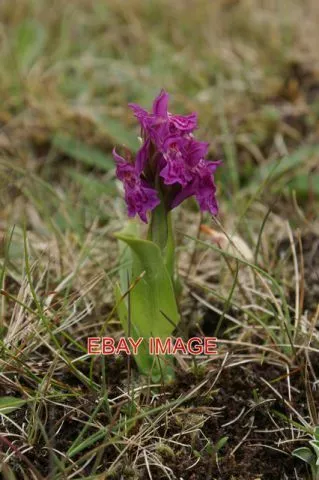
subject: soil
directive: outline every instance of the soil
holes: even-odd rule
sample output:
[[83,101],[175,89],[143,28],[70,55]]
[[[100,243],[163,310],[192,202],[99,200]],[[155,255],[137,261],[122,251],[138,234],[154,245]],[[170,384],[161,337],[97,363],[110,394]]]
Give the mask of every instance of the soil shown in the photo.
[[[193,374],[177,369],[175,384],[165,387],[165,394],[153,406],[185,396],[209,376],[209,381],[196,395],[176,409],[172,415],[168,410],[165,426],[158,427],[155,432],[154,447],[164,466],[169,468],[175,480],[303,480],[311,478],[305,464],[292,456],[290,452],[303,444],[292,440],[289,420],[291,412],[286,402],[289,398],[288,384],[285,367],[271,363],[265,359],[263,365],[254,362],[225,367],[214,384],[219,368],[217,362],[209,369],[198,368]],[[59,381],[78,393],[79,397],[67,400],[67,408],[46,403],[38,412],[52,446],[58,451],[66,452],[83,427],[83,423],[93,412],[99,399],[86,389],[76,376],[62,369],[55,373]],[[311,232],[302,236],[305,288],[304,309],[313,313],[317,307],[319,296],[319,238]],[[18,479],[22,478],[21,467],[28,468],[29,461],[43,477],[49,477],[52,470],[52,461],[42,434],[39,430],[34,436],[32,448],[22,455],[12,456],[10,465]],[[133,443],[123,456],[115,469],[107,475],[106,479],[117,480],[129,479],[133,480],[150,478],[142,461],[132,468],[138,447]],[[121,388],[127,391],[127,357],[105,358],[108,395],[110,399],[117,397]],[[293,369],[290,377],[292,405],[302,416],[309,419],[303,366],[300,359],[301,365]],[[220,316],[213,311],[203,311],[202,334],[214,335]],[[119,454],[118,448],[109,444],[101,455],[99,473],[106,472]],[[105,426],[116,423],[119,414],[125,413],[126,404],[120,412],[117,406],[109,412],[104,406],[97,415],[100,424]],[[31,408],[26,406],[9,414],[10,418],[19,425],[26,425],[31,416]],[[278,255],[284,256],[285,268],[291,264],[291,249],[289,239],[279,244]],[[168,477],[159,466],[150,465],[153,480],[160,480]],[[2,385],[0,380],[0,396],[16,396],[18,391]],[[319,359],[312,353],[308,358],[318,378],[319,375]],[[101,362],[96,362],[94,370],[95,382],[101,382]],[[178,437],[178,443],[167,442],[171,437],[193,428],[194,434],[185,433]],[[318,411],[319,403],[319,390],[312,389],[313,400]],[[289,293],[292,307],[295,301],[294,282],[290,284]],[[149,398],[141,395],[137,403],[147,408]],[[81,472],[82,478],[91,474],[92,463]],[[132,363],[132,381],[138,383],[138,373]],[[1,440],[0,452],[8,450],[8,442]],[[228,324],[226,318],[219,335],[222,339]],[[10,433],[20,434],[13,424],[7,425]],[[265,383],[262,378],[268,381],[280,395],[275,394]],[[85,432],[86,439],[97,430],[92,427]],[[136,424],[130,434],[138,434],[141,424]],[[27,389],[31,385],[27,385],[20,376],[19,383]],[[227,438],[220,450],[216,446],[220,441]],[[159,437],[164,447],[156,450]],[[89,375],[89,364],[82,369],[85,374]],[[205,419],[200,427],[196,428],[199,418]],[[297,252],[299,257],[298,239],[295,239]],[[74,461],[86,454],[85,449]],[[19,447],[20,440],[16,440],[15,446]],[[185,428],[185,421],[189,422],[189,428]],[[90,447],[97,447],[101,441]],[[189,331],[191,335],[200,333]],[[88,415],[80,414],[79,409]],[[45,350],[41,354],[45,359]],[[234,358],[230,352],[230,359]]]
[[[291,455],[292,450],[301,443],[287,442],[278,446],[278,441],[291,438],[289,424],[278,415],[282,414],[289,418],[290,412],[282,399],[277,397],[261,379],[262,377],[271,383],[283,398],[288,399],[287,381],[283,368],[267,364],[249,363],[224,369],[210,392],[208,391],[218,371],[210,373],[211,381],[192,399],[184,403],[174,414],[167,417],[167,424],[156,431],[156,436],[163,436],[163,442],[175,434],[185,430],[185,419],[196,418],[204,412],[206,420],[201,428],[202,435],[186,435],[178,438],[179,444],[191,444],[191,450],[178,444],[169,444],[171,448],[167,453],[164,449],[160,454],[163,464],[171,469],[176,479],[191,480],[255,480],[308,479],[305,465]],[[61,407],[47,405],[47,430],[52,433],[58,429],[62,416],[65,422],[57,435],[52,436],[52,442],[56,450],[65,452],[84,426],[74,418],[77,414]],[[48,451],[39,432],[34,448],[24,454],[20,461],[25,464],[25,456],[44,477],[48,475],[51,463]],[[197,374],[178,371],[175,383],[166,388],[166,397],[171,400],[187,394],[203,380]],[[122,460],[116,471],[108,477],[113,480],[148,478],[147,472],[144,467],[130,468],[136,454],[136,447],[132,446]],[[292,406],[302,415],[307,416],[307,401],[305,394],[304,382],[300,371],[294,371],[290,379],[293,392]],[[126,363],[124,359],[108,362],[108,372],[110,397],[118,395],[117,384],[122,383],[126,373]],[[92,412],[96,405],[96,399],[88,397],[83,389],[83,394],[73,405],[88,413]],[[102,471],[106,471],[118,454],[114,446],[107,446],[101,459]],[[26,409],[22,408],[10,414],[11,419],[21,425],[25,421]],[[159,467],[151,466],[152,478],[156,480],[167,478]],[[103,426],[109,423],[107,412],[102,410],[97,417]],[[214,447],[218,441],[227,436],[228,440],[218,453],[218,460]],[[319,405],[319,391],[313,393],[315,402]],[[19,466],[11,464],[19,478]],[[0,394],[15,394],[2,388]],[[95,433],[96,429],[88,429],[86,436]],[[90,467],[84,470],[83,475],[90,475]],[[138,433],[139,425],[135,425],[133,433]],[[220,409],[217,415],[213,409]]]
[[[294,470],[298,472],[299,478],[306,478],[306,472],[303,465],[294,459],[289,453],[296,447],[292,442],[279,447],[275,443],[283,438],[283,431],[272,433],[276,428],[271,417],[271,412],[276,411],[289,417],[289,412],[283,401],[277,398],[261,380],[261,376],[270,382],[283,376],[283,371],[271,365],[265,366],[251,364],[244,367],[239,366],[224,370],[213,389],[216,393],[208,402],[207,397],[199,396],[191,403],[195,410],[204,407],[224,408],[218,416],[212,415],[204,425],[203,432],[213,445],[223,437],[228,437],[228,441],[219,454],[218,467],[215,460],[215,455],[204,455],[193,470],[185,471],[194,461],[194,459],[176,458],[176,462],[172,465],[176,478],[206,480],[212,479],[229,480],[251,480],[259,478],[264,480],[285,479],[295,479]],[[306,414],[306,399],[303,392],[301,375],[297,374],[293,380],[296,385],[300,384],[300,393],[294,397],[293,405],[298,409],[300,413]],[[179,384],[174,388],[187,389],[191,384],[196,385],[196,379],[191,375],[185,377],[184,373]],[[288,395],[286,378],[274,383],[275,387],[285,399]],[[227,426],[227,422],[231,422],[239,416],[244,408],[245,411],[239,420]],[[276,418],[276,423],[282,428],[289,426]],[[233,449],[241,442],[243,442],[236,452],[232,454]],[[196,445],[197,449],[201,451],[202,445]],[[271,448],[279,448],[281,452]],[[300,412],[301,405],[304,411]],[[318,394],[316,401],[319,402]]]

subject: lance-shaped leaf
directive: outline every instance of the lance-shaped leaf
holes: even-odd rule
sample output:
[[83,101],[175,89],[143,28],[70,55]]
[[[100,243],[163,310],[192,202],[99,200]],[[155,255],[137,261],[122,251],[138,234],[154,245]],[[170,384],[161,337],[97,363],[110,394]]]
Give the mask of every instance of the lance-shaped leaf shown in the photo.
[[315,456],[311,449],[307,447],[302,447],[295,449],[292,453],[292,455],[302,460],[308,464],[311,465],[315,463]]
[[[149,240],[142,240],[124,233],[119,233],[115,236],[128,246],[131,257],[131,272],[129,297],[130,297],[129,307],[123,300],[118,310],[126,334],[130,333],[133,338],[143,337],[145,340],[136,360],[141,370],[146,374],[151,374],[154,381],[158,381],[162,376],[167,379],[172,375],[171,358],[162,358],[160,362],[148,353],[148,337],[159,337],[163,339],[172,335],[175,327],[179,321],[179,317],[172,280],[158,246]],[[121,284],[121,292],[117,291],[117,300],[128,290]]]
[[0,397],[0,415],[2,414],[6,414],[10,413],[23,406],[26,402],[27,401],[20,398],[13,397],[7,396],[5,397]]

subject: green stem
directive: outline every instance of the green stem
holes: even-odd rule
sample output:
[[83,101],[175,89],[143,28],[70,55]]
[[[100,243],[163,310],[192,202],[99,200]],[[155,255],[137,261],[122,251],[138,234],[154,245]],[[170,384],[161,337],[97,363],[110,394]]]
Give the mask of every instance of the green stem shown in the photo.
[[174,270],[175,250],[173,230],[172,223],[172,217],[170,212],[167,212],[162,201],[153,211],[151,216],[151,220],[147,238],[151,241],[157,244],[161,251],[165,264],[172,279],[174,278]]

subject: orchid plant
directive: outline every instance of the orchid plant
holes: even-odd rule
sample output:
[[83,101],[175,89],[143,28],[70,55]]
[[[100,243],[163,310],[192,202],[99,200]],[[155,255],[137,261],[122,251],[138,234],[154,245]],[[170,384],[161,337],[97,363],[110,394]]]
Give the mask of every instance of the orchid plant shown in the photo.
[[[131,224],[115,236],[120,240],[123,257],[123,266],[129,266],[125,273],[122,269],[121,281],[117,288],[118,310],[120,319],[126,333],[134,338],[142,337],[146,340],[152,336],[163,339],[171,335],[179,321],[179,316],[174,285],[175,274],[174,269],[174,237],[170,212],[188,198],[194,195],[201,210],[216,216],[218,211],[214,173],[220,162],[207,160],[209,143],[198,141],[194,136],[194,132],[197,127],[197,114],[179,115],[171,114],[168,110],[169,96],[163,89],[153,102],[152,112],[148,112],[136,104],[129,104],[141,127],[141,136],[142,144],[134,160],[129,154],[125,159],[113,150],[117,178],[123,183],[128,216],[133,217],[138,215],[142,222],[149,223],[147,238],[143,239],[138,236],[136,224]],[[141,372],[151,376],[154,381],[161,379],[167,381],[173,377],[173,360],[168,357],[153,357],[149,355],[146,343],[135,358]]]
[[314,428],[313,437],[309,442],[309,446],[305,446],[295,449],[292,453],[292,455],[300,459],[309,465],[311,470],[312,480],[319,480],[319,426]]

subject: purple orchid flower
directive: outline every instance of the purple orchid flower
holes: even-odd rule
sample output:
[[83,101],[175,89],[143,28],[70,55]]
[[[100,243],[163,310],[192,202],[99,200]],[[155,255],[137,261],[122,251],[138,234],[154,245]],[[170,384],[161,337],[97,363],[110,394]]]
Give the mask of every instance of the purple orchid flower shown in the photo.
[[154,101],[152,111],[153,112],[149,113],[138,105],[132,103],[128,106],[133,110],[134,114],[140,123],[143,134],[146,132],[155,143],[160,150],[163,148],[163,141],[167,136],[177,134],[185,134],[193,132],[197,127],[197,114],[193,113],[185,116],[179,115],[174,115],[168,112],[168,102],[169,96],[163,89]]
[[189,196],[195,196],[202,211],[207,211],[214,215],[218,214],[218,206],[215,194],[216,190],[213,174],[220,162],[213,162],[206,160],[209,144],[195,139],[192,132],[197,128],[197,116],[195,112],[189,115],[173,115],[168,110],[168,95],[163,89],[153,103],[152,112],[148,112],[138,105],[134,104],[129,104],[140,124],[144,143],[138,152],[134,162],[127,161],[113,150],[113,155],[117,165],[117,177],[124,183],[125,197],[129,216],[139,215],[143,222],[147,222],[147,212],[152,211],[160,202],[160,197],[165,205],[167,211],[173,209]]
[[[147,223],[147,219],[146,212],[154,209],[160,202],[156,190],[152,188],[140,177],[140,173],[136,167],[115,152],[114,148],[113,153],[117,166],[116,171],[117,178],[123,182],[125,194],[125,199],[128,209],[128,215],[133,218],[137,213],[143,222]],[[142,161],[140,167],[142,166]]]

